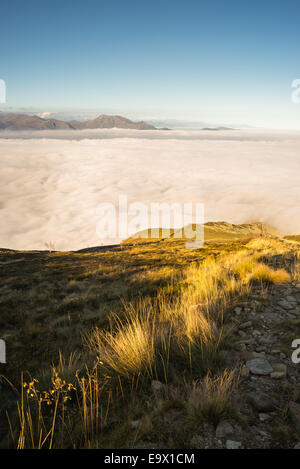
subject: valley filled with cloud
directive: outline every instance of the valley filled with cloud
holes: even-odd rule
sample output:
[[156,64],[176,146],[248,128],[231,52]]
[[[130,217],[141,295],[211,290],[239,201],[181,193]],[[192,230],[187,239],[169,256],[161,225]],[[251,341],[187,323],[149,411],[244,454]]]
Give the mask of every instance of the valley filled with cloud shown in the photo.
[[44,249],[49,242],[58,250],[74,250],[106,243],[96,232],[98,219],[96,211],[99,204],[106,202],[117,203],[119,195],[127,195],[129,202],[203,203],[205,207],[205,221],[226,221],[234,223],[261,221],[273,225],[284,234],[300,234],[298,211],[300,197],[299,172],[300,164],[300,136],[294,133],[268,133],[248,131],[134,131],[112,129],[108,130],[59,132],[0,132],[0,205],[2,225],[0,237],[0,247],[23,250]]

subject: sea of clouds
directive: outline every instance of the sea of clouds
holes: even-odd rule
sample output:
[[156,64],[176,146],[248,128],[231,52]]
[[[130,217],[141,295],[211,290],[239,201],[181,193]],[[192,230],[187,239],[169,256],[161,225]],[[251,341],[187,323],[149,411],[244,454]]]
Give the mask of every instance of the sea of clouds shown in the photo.
[[114,130],[27,132],[0,132],[0,247],[16,249],[45,249],[50,242],[58,250],[75,250],[108,242],[100,238],[96,228],[99,218],[96,207],[105,202],[117,203],[119,195],[127,195],[129,202],[205,203],[205,221],[226,221],[234,223],[261,221],[279,228],[283,233],[300,234],[300,134],[240,131],[137,131],[112,129]]

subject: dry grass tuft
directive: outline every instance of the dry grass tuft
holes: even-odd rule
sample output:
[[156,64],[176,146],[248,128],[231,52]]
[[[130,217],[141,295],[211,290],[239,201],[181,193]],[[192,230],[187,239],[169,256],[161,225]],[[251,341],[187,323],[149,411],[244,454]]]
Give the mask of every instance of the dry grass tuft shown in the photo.
[[187,406],[189,414],[192,418],[199,421],[206,420],[216,425],[230,414],[231,409],[230,400],[232,392],[238,384],[238,381],[235,370],[230,371],[225,370],[222,375],[215,377],[208,374],[206,376],[202,381],[195,383],[188,399]]
[[257,264],[249,275],[248,280],[250,282],[256,282],[272,284],[278,284],[289,283],[291,280],[291,276],[286,270],[282,269],[275,270],[266,265],[262,264]]
[[155,336],[154,327],[149,315],[145,316],[133,315],[132,309],[124,320],[116,319],[114,330],[107,331],[96,328],[89,338],[89,344],[91,349],[96,351],[99,362],[108,374],[114,372],[118,375],[129,378],[143,374],[153,376],[153,367],[155,355]]

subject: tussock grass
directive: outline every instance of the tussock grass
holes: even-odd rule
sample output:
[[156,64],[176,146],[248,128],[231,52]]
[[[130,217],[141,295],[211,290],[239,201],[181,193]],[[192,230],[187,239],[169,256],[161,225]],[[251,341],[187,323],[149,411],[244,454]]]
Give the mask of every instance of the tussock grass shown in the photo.
[[130,378],[134,376],[138,376],[144,373],[151,377],[153,374],[153,368],[155,353],[155,333],[152,322],[149,315],[145,316],[134,315],[129,308],[125,321],[116,318],[115,327],[114,331],[104,331],[98,328],[94,330],[89,339],[89,346],[96,351],[99,362],[103,366],[107,373],[113,372],[126,378]]
[[187,409],[191,418],[198,421],[208,421],[216,426],[221,420],[229,416],[231,411],[230,399],[233,391],[238,386],[238,379],[235,370],[226,370],[219,376],[212,377],[209,373],[202,381],[194,383],[194,384],[187,402]]
[[[291,281],[291,276],[285,269],[278,269],[276,270],[265,264],[261,260],[261,258],[267,256],[270,252],[270,243],[268,243],[267,251],[263,250],[261,254],[255,253],[250,253],[246,251],[242,251],[234,256],[236,263],[232,267],[233,272],[240,277],[241,281],[245,284],[249,284],[254,282],[271,284],[282,283],[287,283]],[[250,246],[256,245],[265,246],[265,242],[257,243],[255,239],[254,243],[249,243]],[[279,252],[283,252],[281,248]]]
[[273,284],[279,284],[288,283],[291,281],[291,277],[289,273],[283,269],[279,269],[275,270],[266,265],[262,264],[257,264],[254,268],[249,274],[248,281],[251,282],[257,282]]

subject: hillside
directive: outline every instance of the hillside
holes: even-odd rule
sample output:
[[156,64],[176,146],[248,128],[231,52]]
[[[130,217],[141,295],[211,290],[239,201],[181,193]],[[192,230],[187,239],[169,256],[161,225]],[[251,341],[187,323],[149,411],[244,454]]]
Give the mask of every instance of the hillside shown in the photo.
[[70,122],[54,119],[47,119],[32,115],[12,113],[5,114],[0,114],[0,129],[5,130],[12,130],[16,131],[21,130],[45,130],[49,129],[56,130],[54,129],[60,130],[93,129],[116,128],[144,130],[156,130],[155,127],[142,121],[140,122],[134,122],[121,116],[115,116],[101,115],[97,118],[82,122],[76,121],[70,121]]
[[[0,364],[0,371],[9,381],[1,379],[0,442],[1,447],[42,447],[119,448],[292,448],[300,442],[300,391],[298,378],[299,366],[291,361],[291,342],[300,337],[300,244],[271,236],[234,240],[230,236],[227,240],[209,241],[199,250],[186,250],[184,241],[173,238],[125,243],[119,246],[98,248],[98,252],[23,252],[4,250],[0,252],[1,271],[0,334],[7,344],[7,365]],[[224,232],[219,224],[210,224],[208,228]],[[6,410],[10,418],[11,432],[8,425]],[[22,411],[18,416],[17,399]],[[228,225],[228,233],[235,229]]]
[[22,114],[8,113],[9,114],[0,115],[0,129],[5,130],[5,129],[10,130],[18,131],[19,130],[37,130],[58,129],[63,130],[73,128],[66,122],[54,119],[44,119],[40,117]]
[[[260,223],[237,224],[233,224],[225,222],[208,222],[204,224],[204,237],[205,241],[235,240],[248,239],[260,236],[261,235],[280,236],[280,233],[274,228],[264,224]],[[196,231],[201,229],[201,225],[186,225],[183,229],[177,230],[169,230],[161,228],[156,228],[140,231],[128,238],[124,243],[131,242],[135,240],[148,240],[172,238],[177,239],[194,239]]]
[[69,123],[73,128],[78,129],[90,129],[113,128],[135,129],[140,130],[156,130],[155,127],[142,121],[138,122],[133,122],[130,120],[121,116],[100,115],[97,118],[83,122],[76,121],[72,121]]

